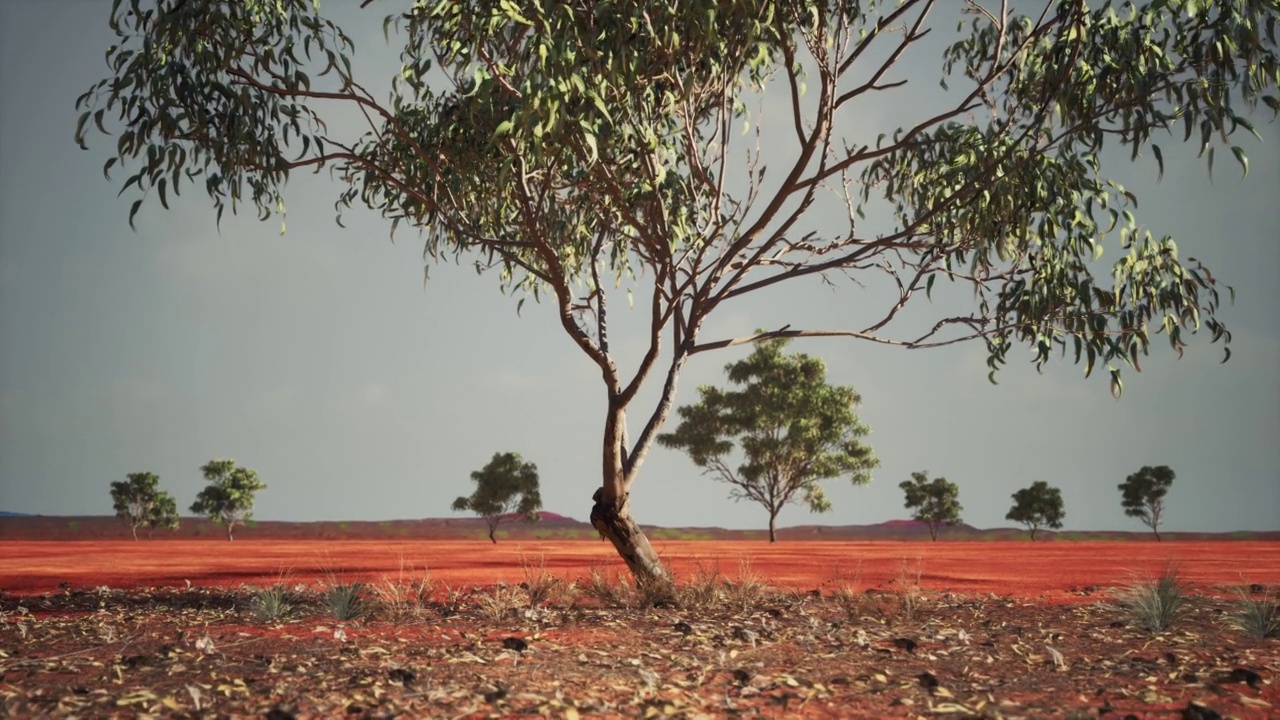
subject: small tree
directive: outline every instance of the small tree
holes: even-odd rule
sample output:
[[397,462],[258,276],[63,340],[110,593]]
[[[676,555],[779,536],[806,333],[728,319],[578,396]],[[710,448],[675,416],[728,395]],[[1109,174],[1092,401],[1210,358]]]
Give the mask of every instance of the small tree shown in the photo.
[[1065,516],[1064,505],[1060,489],[1051,487],[1045,481],[1036,481],[1029,487],[1018,490],[1012,496],[1014,503],[1005,518],[1023,524],[1029,529],[1032,541],[1034,541],[1037,530],[1041,527],[1062,528],[1062,521]]
[[488,526],[488,538],[496,544],[495,532],[500,522],[514,515],[535,522],[542,506],[537,469],[535,464],[523,461],[519,453],[495,453],[489,463],[483,469],[471,473],[470,478],[477,486],[471,496],[457,497],[452,506],[454,511],[463,512],[470,511],[484,518]]
[[[679,408],[680,424],[674,432],[658,436],[659,444],[684,450],[705,473],[732,486],[730,497],[758,502],[769,514],[769,542],[776,542],[776,517],[785,504],[802,500],[814,512],[826,512],[832,507],[818,482],[847,474],[855,486],[870,482],[870,469],[879,464],[870,447],[858,441],[870,431],[854,414],[860,398],[853,388],[827,385],[822,360],[802,354],[785,355],[786,339],[760,342],[751,356],[725,367],[729,380],[742,389],[725,391],[709,386],[700,387],[701,403]],[[746,458],[735,470],[726,460],[737,444]]]
[[212,460],[201,468],[202,475],[209,483],[198,495],[191,507],[193,513],[207,515],[214,524],[225,525],[229,541],[233,541],[233,530],[236,524],[242,524],[251,517],[255,496],[267,486],[260,481],[256,472],[250,469],[237,467],[233,459]]
[[112,482],[110,491],[116,516],[126,521],[129,525],[133,539],[137,541],[137,528],[146,527],[150,530],[160,527],[176,529],[179,524],[175,500],[169,493],[158,489],[158,476],[149,472],[129,473],[126,480]]
[[1152,529],[1158,541],[1162,540],[1158,531],[1164,509],[1164,499],[1175,478],[1175,474],[1168,466],[1144,466],[1136,473],[1128,476],[1118,488],[1122,493],[1122,506],[1126,515],[1138,518]]
[[926,472],[913,472],[911,481],[905,481],[899,484],[905,493],[905,507],[913,512],[913,519],[926,522],[932,539],[936,542],[940,527],[944,524],[951,526],[960,523],[962,507],[958,500],[958,486],[942,477],[929,480]]

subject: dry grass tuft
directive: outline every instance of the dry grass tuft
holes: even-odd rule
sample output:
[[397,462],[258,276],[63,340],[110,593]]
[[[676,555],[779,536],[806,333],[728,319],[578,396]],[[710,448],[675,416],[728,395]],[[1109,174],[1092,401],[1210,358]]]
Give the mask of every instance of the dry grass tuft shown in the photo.
[[393,621],[422,620],[434,597],[436,590],[436,584],[425,565],[419,570],[402,559],[396,577],[385,575],[378,581],[367,586],[377,615]]
[[527,598],[524,592],[518,587],[510,587],[503,584],[499,584],[484,592],[478,593],[476,597],[476,606],[478,611],[485,619],[496,623],[511,619],[517,610],[526,604]]

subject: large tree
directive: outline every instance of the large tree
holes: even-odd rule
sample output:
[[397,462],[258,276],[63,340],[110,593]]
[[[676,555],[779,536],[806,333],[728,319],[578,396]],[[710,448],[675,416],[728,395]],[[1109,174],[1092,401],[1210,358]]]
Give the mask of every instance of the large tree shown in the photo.
[[174,498],[168,492],[158,489],[159,477],[153,473],[147,472],[128,473],[125,480],[111,482],[110,492],[116,516],[128,523],[133,539],[137,541],[137,528],[142,527],[148,528],[148,533],[157,528],[175,529],[180,525]]
[[542,506],[537,468],[535,464],[524,461],[519,453],[494,453],[492,460],[480,470],[472,472],[470,478],[477,486],[471,495],[457,497],[452,506],[454,511],[472,512],[484,518],[487,524],[489,540],[496,544],[495,530],[503,520],[516,517],[532,521],[537,520]]
[[1006,516],[1006,520],[1011,520],[1025,525],[1029,529],[1031,541],[1035,540],[1036,532],[1040,527],[1061,528],[1065,513],[1063,499],[1059,488],[1049,486],[1046,481],[1036,481],[1031,486],[1019,490],[1012,494],[1013,504]]
[[1122,494],[1122,506],[1126,516],[1138,518],[1153,530],[1157,540],[1161,540],[1158,528],[1162,520],[1164,509],[1164,499],[1175,478],[1175,473],[1168,466],[1144,466],[1136,473],[1129,475],[1118,487]]
[[960,523],[963,508],[958,499],[958,486],[944,477],[929,479],[927,472],[912,472],[912,480],[900,482],[900,487],[904,492],[904,505],[906,509],[911,510],[913,519],[926,523],[932,540],[937,541],[940,528],[944,525],[950,526]]
[[194,513],[208,516],[213,523],[226,527],[228,541],[232,541],[234,527],[238,524],[243,525],[251,516],[257,493],[267,488],[254,470],[237,466],[236,461],[229,459],[218,459],[208,462],[199,469],[208,483],[200,492],[190,509]]
[[[768,511],[769,542],[776,542],[776,516],[787,503],[802,500],[813,512],[825,512],[832,507],[819,482],[847,474],[855,486],[870,482],[870,470],[879,464],[870,447],[858,441],[869,432],[854,412],[861,399],[853,388],[828,385],[822,360],[803,354],[785,354],[787,339],[761,341],[749,357],[724,367],[729,380],[741,389],[722,390],[709,386],[699,387],[700,403],[678,408],[681,424],[672,432],[659,435],[658,440],[663,445],[684,450],[705,473],[732,486],[731,497],[753,501]],[[735,468],[729,461],[736,448],[740,448],[744,461]]]
[[[672,405],[681,369],[697,353],[771,338],[834,335],[914,349],[974,340],[985,343],[992,380],[1014,346],[1029,346],[1038,367],[1059,351],[1087,367],[1109,362],[1112,392],[1120,392],[1120,367],[1138,362],[1160,330],[1177,352],[1201,326],[1228,342],[1215,278],[1167,237],[1151,235],[1132,215],[1138,197],[1111,180],[1103,165],[1149,154],[1164,168],[1159,142],[1192,141],[1210,165],[1218,148],[1246,161],[1234,139],[1259,101],[1277,110],[1276,0],[1146,0],[1123,12],[1083,0],[963,4],[969,18],[958,27],[938,0],[902,0],[898,3],[705,0],[621,4],[490,0],[396,3],[383,28],[403,49],[389,97],[377,98],[352,71],[353,41],[310,0],[116,0],[109,20],[119,39],[107,52],[108,76],[80,97],[79,143],[94,129],[120,131],[104,171],[125,167],[130,221],[148,197],[166,206],[181,184],[205,190],[219,213],[249,206],[265,218],[284,213],[284,187],[293,172],[328,169],[341,181],[337,209],[363,206],[422,231],[429,263],[452,258],[493,273],[504,291],[551,300],[563,331],[596,366],[604,385],[601,477],[590,519],[638,575],[661,578],[666,572],[630,513],[630,492]],[[875,286],[835,327],[810,327],[805,320],[740,337],[703,337],[708,317],[760,292],[818,280]],[[616,282],[638,297],[644,339],[637,360],[623,367],[610,343],[607,301]],[[932,108],[878,137],[857,120],[906,94],[929,98]],[[940,278],[959,287],[925,328],[902,322],[904,308],[930,296]],[[942,91],[932,75],[908,77],[903,58],[937,59],[943,32]],[[1119,254],[1108,268],[1098,263],[1102,249],[1118,235]],[[657,374],[652,406],[639,407],[640,388]],[[347,134],[336,120],[355,115],[368,124]],[[772,113],[751,112],[767,95]]]

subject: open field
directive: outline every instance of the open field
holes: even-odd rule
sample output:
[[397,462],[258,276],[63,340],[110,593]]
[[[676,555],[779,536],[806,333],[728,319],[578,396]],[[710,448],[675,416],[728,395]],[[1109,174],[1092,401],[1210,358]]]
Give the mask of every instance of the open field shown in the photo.
[[[777,588],[795,590],[819,589],[837,577],[859,575],[862,587],[883,588],[906,571],[919,575],[919,584],[927,590],[1053,598],[1079,597],[1082,588],[1118,586],[1132,581],[1135,575],[1156,576],[1168,563],[1176,564],[1183,579],[1202,587],[1238,585],[1241,581],[1280,585],[1280,542],[1217,542],[867,542],[655,541],[655,548],[681,578],[691,575],[700,565],[715,564],[731,576],[744,561]],[[402,566],[428,569],[434,579],[455,586],[521,582],[523,561],[540,562],[566,581],[582,577],[593,567],[613,569],[619,562],[611,546],[601,541],[510,541],[495,545],[484,541],[283,541],[250,539],[233,542],[216,541],[4,542],[0,565],[0,588],[16,595],[56,591],[62,582],[75,586],[124,588],[143,586],[271,584],[286,576],[291,582],[312,582],[330,575],[366,581],[399,572]]]
[[[634,717],[1247,718],[1272,718],[1280,714],[1280,641],[1241,630],[1242,596],[1260,604],[1280,593],[1280,542],[850,542],[662,541],[654,543],[681,583],[675,588],[638,589],[617,575],[620,564],[609,545],[598,541],[304,541],[255,539],[142,541],[0,541],[0,717],[458,717]],[[1117,594],[1176,565],[1186,607],[1166,630],[1148,628],[1135,603]],[[334,616],[335,584],[363,582],[356,618]]]

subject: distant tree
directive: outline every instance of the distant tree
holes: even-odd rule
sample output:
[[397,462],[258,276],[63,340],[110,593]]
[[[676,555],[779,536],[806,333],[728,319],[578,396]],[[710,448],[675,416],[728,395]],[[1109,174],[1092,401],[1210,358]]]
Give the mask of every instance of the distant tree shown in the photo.
[[[708,386],[699,387],[701,403],[679,408],[680,423],[674,432],[659,435],[659,444],[684,450],[705,473],[732,486],[731,495],[735,500],[748,499],[767,510],[770,542],[776,542],[776,517],[785,504],[802,500],[812,512],[826,512],[832,507],[818,482],[848,474],[854,486],[870,482],[870,470],[879,464],[870,447],[858,441],[869,432],[854,412],[861,399],[853,388],[827,385],[823,361],[804,354],[785,354],[786,339],[759,342],[751,356],[724,367],[730,381],[742,389],[727,391]],[[736,469],[726,460],[737,444],[746,458]]]
[[159,529],[177,530],[180,524],[180,519],[176,502],[173,496],[163,490],[158,496],[151,515],[145,524],[147,529],[147,535],[150,539],[154,530]]
[[175,500],[169,493],[158,489],[158,476],[149,472],[128,473],[126,481],[112,481],[110,491],[116,516],[126,521],[129,525],[133,539],[137,541],[137,531],[138,527],[176,529],[179,524]]
[[942,477],[929,480],[926,472],[912,472],[912,481],[905,481],[899,484],[905,494],[905,507],[913,512],[913,519],[927,523],[931,537],[936,542],[941,525],[954,525],[960,522],[962,507],[958,500],[958,486]]
[[1175,478],[1175,473],[1168,466],[1144,466],[1136,473],[1128,476],[1118,488],[1122,493],[1122,506],[1126,515],[1138,518],[1153,530],[1158,541],[1162,540],[1158,531],[1164,510],[1164,499]]
[[488,526],[488,538],[496,544],[495,532],[500,522],[515,515],[530,521],[535,521],[542,506],[536,464],[524,461],[519,453],[495,453],[489,463],[483,469],[471,473],[470,478],[477,486],[472,495],[459,497],[453,503],[453,511],[472,512],[484,518]]
[[226,526],[228,541],[232,541],[234,525],[242,524],[252,516],[252,510],[256,494],[267,486],[259,480],[256,472],[246,468],[237,467],[233,459],[213,460],[201,467],[202,474],[209,483],[199,494],[190,509],[194,513],[208,516],[213,523]]
[[1036,481],[1029,487],[1018,490],[1012,496],[1014,503],[1005,518],[1028,526],[1033,542],[1037,531],[1040,527],[1062,528],[1062,521],[1065,516],[1064,505],[1060,489],[1049,486],[1045,481]]

